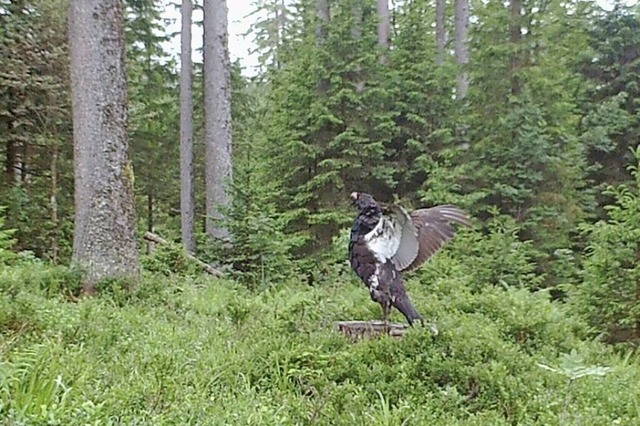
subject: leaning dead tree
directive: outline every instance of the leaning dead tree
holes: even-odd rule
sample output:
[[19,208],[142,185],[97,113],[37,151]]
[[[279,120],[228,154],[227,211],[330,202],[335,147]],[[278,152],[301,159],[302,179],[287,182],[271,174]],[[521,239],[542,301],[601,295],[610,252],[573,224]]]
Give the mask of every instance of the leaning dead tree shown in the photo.
[[[220,276],[224,275],[224,273],[203,261],[197,258],[191,254],[187,252],[186,257],[192,261],[202,268],[206,272],[215,276]],[[162,245],[168,245],[169,242],[156,234],[148,231],[144,234],[144,239],[152,243]]]

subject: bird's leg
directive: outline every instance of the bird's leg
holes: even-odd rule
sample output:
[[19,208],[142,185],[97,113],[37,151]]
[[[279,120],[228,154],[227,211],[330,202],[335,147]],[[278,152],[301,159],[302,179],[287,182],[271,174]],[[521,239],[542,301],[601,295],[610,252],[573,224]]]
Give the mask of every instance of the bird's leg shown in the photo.
[[383,321],[385,329],[388,333],[389,329],[389,323],[388,321],[391,309],[391,304],[389,303],[384,303],[382,304],[383,312]]

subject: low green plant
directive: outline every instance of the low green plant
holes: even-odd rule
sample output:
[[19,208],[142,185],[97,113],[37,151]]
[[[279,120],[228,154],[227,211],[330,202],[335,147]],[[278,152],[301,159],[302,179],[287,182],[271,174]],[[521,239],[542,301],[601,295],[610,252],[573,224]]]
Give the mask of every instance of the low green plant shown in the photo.
[[143,255],[141,258],[141,263],[144,269],[149,272],[169,276],[173,274],[188,275],[196,275],[201,272],[195,262],[188,258],[182,245],[170,242],[171,243],[156,246],[150,254]]
[[[312,288],[293,279],[276,283],[258,293],[228,279],[145,272],[138,288],[129,294],[115,281],[96,296],[72,302],[32,282],[0,291],[0,418],[11,424],[194,424],[443,425],[546,425],[575,420],[597,425],[634,424],[640,421],[638,382],[640,378],[640,363],[635,353],[621,356],[603,344],[585,338],[584,327],[565,304],[549,300],[547,291],[530,292],[529,286],[472,285],[463,268],[445,254],[426,275],[409,276],[407,282],[418,310],[438,324],[441,333],[434,337],[427,328],[412,327],[401,340],[386,336],[353,344],[335,329],[335,321],[379,319],[381,312],[358,281],[333,279]],[[610,368],[603,377],[590,367],[600,365]],[[401,315],[394,311],[392,321],[402,321]]]
[[0,205],[0,265],[8,265],[16,260],[16,255],[11,249],[15,243],[13,236],[16,232],[15,229],[9,229],[5,228],[5,213],[6,207]]

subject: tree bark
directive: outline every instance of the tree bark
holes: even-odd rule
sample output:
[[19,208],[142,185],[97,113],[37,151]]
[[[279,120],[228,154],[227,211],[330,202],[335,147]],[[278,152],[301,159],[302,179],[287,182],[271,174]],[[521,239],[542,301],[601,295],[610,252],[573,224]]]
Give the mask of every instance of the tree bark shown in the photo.
[[446,0],[436,0],[436,64],[441,66],[444,62],[445,52],[446,39],[445,18]]
[[122,0],[71,0],[69,12],[69,28],[74,138],[75,204],[75,224],[72,261],[84,271],[84,289],[87,294],[95,293],[95,284],[106,278],[124,278],[136,280],[139,275],[139,260],[135,234],[135,214],[133,188],[133,171],[128,153],[127,122],[127,89],[123,24],[124,20]]
[[[362,39],[363,21],[363,11],[361,2],[358,1],[353,4],[352,8],[353,20],[353,26],[351,32],[353,37],[355,41],[359,43]],[[355,89],[357,93],[363,92],[365,88],[365,82],[362,75],[362,67],[359,63],[356,68],[355,75]]]
[[285,0],[280,0],[275,8],[276,16],[276,24],[274,57],[275,67],[280,70],[281,66],[280,53],[282,42],[285,37],[286,23],[287,19],[286,14],[287,9],[286,8]]
[[337,330],[346,336],[353,343],[363,340],[380,337],[383,335],[388,335],[392,337],[402,339],[410,327],[406,324],[400,323],[386,323],[382,321],[340,321],[336,323]]
[[[325,45],[327,40],[330,20],[330,12],[328,0],[316,0],[316,13],[317,17],[316,28],[316,45],[321,48]],[[326,95],[330,89],[330,80],[323,75],[319,80],[317,86],[318,93],[321,95]]]
[[381,51],[380,56],[380,62],[384,64],[388,63],[389,38],[390,30],[390,14],[388,4],[388,0],[377,0],[378,25],[377,29],[378,35],[378,45]]
[[17,149],[17,145],[15,141],[11,139],[11,136],[8,131],[9,138],[6,143],[6,149],[5,172],[5,179],[7,187],[9,188],[13,187],[16,183],[17,179],[16,166],[17,156],[18,158]]
[[20,181],[24,188],[28,190],[31,182],[30,175],[29,167],[30,153],[30,147],[28,141],[22,141],[20,148],[21,148],[19,157],[19,161]]
[[511,91],[512,95],[518,95],[520,92],[520,83],[517,75],[520,67],[520,55],[519,50],[522,36],[521,27],[521,13],[522,5],[520,0],[510,0],[510,13],[511,17],[510,22],[510,41],[512,50],[511,57],[511,61],[509,69],[509,74],[511,86]]
[[467,95],[469,87],[469,75],[467,70],[467,66],[469,62],[468,33],[469,29],[469,0],[456,0],[455,5],[455,52],[456,62],[459,67],[457,79],[457,99],[464,99]]
[[50,166],[51,180],[50,205],[52,226],[50,243],[51,245],[51,261],[54,265],[58,263],[59,251],[59,229],[58,206],[57,198],[58,188],[58,168],[59,144],[57,140],[54,140],[52,146]]
[[204,91],[205,102],[206,190],[207,233],[214,239],[229,240],[229,232],[220,222],[223,216],[220,209],[229,206],[230,198],[227,187],[232,177],[232,143],[231,120],[231,87],[230,64],[228,45],[227,15],[228,11],[226,0],[206,0],[204,4],[204,75],[205,86]]
[[180,136],[181,206],[181,220],[182,242],[187,252],[196,254],[195,223],[195,184],[193,156],[193,106],[192,83],[193,68],[192,59],[192,4],[191,0],[182,0],[181,52],[180,93]]
[[316,0],[317,25],[316,26],[316,42],[318,46],[323,46],[326,42],[328,35],[328,28],[330,20],[330,12],[328,0]]

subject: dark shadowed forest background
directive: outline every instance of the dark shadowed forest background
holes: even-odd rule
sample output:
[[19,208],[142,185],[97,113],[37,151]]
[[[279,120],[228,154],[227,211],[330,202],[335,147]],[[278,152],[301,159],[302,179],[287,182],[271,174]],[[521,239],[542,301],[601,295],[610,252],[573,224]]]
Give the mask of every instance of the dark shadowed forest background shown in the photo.
[[[124,176],[133,186],[136,253],[131,274],[92,273],[91,243],[78,241],[78,173],[86,156],[74,130],[74,67],[69,0],[0,0],[0,160],[3,172],[0,188],[0,416],[8,424],[249,424],[631,425],[640,423],[640,359],[636,352],[640,328],[640,6],[615,2],[606,11],[593,1],[525,0],[486,1],[452,0],[256,0],[252,33],[261,67],[249,75],[227,57],[225,1],[211,0],[211,31],[202,1],[175,4],[143,0],[123,1],[127,124],[122,153],[131,161]],[[402,341],[387,337],[351,344],[331,328],[336,320],[380,318],[379,309],[345,263],[349,228],[355,214],[349,198],[351,191],[367,191],[383,202],[398,202],[409,208],[451,203],[466,209],[475,222],[422,269],[406,276],[419,308],[441,325],[441,336],[413,328]],[[181,34],[166,34],[168,7],[177,17],[186,4],[205,15],[204,51],[212,61],[194,62],[190,73],[166,43],[180,43]],[[118,246],[118,235],[103,239],[95,229],[84,236]],[[186,250],[221,274],[213,276],[186,255]],[[149,242],[146,231],[167,240],[166,245]],[[109,214],[116,203],[101,206]]]

